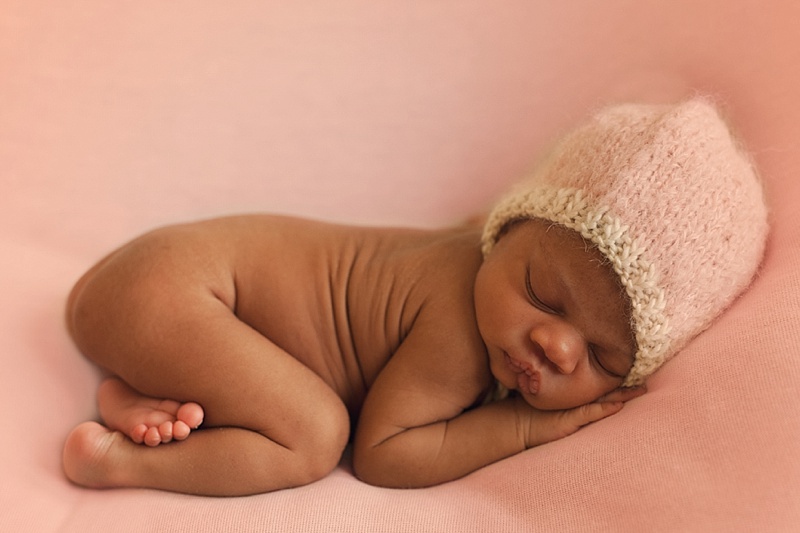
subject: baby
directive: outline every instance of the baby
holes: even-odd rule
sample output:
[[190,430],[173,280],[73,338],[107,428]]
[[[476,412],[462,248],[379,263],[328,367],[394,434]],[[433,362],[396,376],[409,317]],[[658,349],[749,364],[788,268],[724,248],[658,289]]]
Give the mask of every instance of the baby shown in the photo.
[[324,477],[337,465],[352,435],[354,473],[366,482],[389,487],[423,487],[452,480],[531,447],[566,436],[621,409],[624,402],[643,393],[643,381],[703,329],[750,283],[762,256],[768,229],[761,184],[714,108],[702,98],[674,106],[623,105],[603,110],[565,138],[536,172],[497,204],[483,229],[422,230],[357,228],[272,216],[231,217],[156,230],[118,249],[85,274],[70,294],[67,312],[68,329],[81,351],[108,374],[98,389],[99,422],[85,422],[71,431],[64,448],[64,469],[70,480],[88,487],[146,487],[208,495],[243,495],[302,485]]

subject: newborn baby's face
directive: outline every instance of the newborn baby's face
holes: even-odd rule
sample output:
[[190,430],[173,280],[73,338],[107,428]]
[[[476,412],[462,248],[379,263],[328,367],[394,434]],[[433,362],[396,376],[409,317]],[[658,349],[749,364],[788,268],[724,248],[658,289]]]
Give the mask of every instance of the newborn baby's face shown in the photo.
[[488,350],[491,370],[496,379],[509,389],[517,390],[530,405],[540,409],[564,409],[591,402],[620,386],[632,365],[636,346],[630,326],[630,303],[611,267],[605,263],[603,255],[576,232],[538,220],[528,220],[512,224],[499,240],[479,271],[475,286],[475,305],[479,329]]

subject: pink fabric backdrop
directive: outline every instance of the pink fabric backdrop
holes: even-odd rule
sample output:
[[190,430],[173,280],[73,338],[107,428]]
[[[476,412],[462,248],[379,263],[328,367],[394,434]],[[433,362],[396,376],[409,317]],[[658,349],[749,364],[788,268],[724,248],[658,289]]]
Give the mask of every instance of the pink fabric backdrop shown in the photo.
[[[0,295],[0,344],[4,365],[0,377],[0,531],[330,531],[795,530],[800,522],[800,357],[800,277],[796,265],[800,259],[800,103],[800,5],[792,0],[761,1],[683,0],[659,3],[630,0],[543,2],[517,0],[372,2],[366,0],[220,3],[207,1],[135,2],[0,0]],[[247,210],[280,212],[355,223],[431,226],[454,223],[478,211],[526,169],[552,138],[601,103],[628,99],[667,100],[695,90],[709,92],[726,102],[728,113],[755,157],[769,189],[774,227],[763,271],[755,286],[719,322],[651,380],[649,393],[615,416],[563,440],[527,452],[449,484],[425,490],[397,491],[372,488],[352,478],[347,461],[329,477],[310,487],[239,499],[200,498],[142,490],[90,491],[71,486],[60,471],[60,448],[71,426],[95,415],[93,395],[98,376],[70,344],[60,319],[66,293],[77,276],[112,247],[156,225]]]

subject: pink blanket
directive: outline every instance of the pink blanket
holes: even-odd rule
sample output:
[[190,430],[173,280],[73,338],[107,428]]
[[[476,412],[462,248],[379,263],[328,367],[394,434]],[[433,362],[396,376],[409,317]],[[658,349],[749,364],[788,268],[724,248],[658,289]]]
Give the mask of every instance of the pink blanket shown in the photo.
[[[528,2],[524,0],[373,2],[367,0],[221,3],[208,1],[133,2],[6,0],[0,10],[0,285],[5,304],[0,309],[4,369],[0,374],[0,531],[519,531],[610,530],[629,531],[792,530],[800,523],[800,269],[800,102],[800,38],[796,30],[800,7],[794,0],[729,2],[721,0]],[[773,230],[762,272],[754,285],[725,316],[650,380],[650,393],[628,404],[621,413],[557,442],[533,449],[449,484],[425,490],[385,490],[366,485],[353,478],[347,458],[328,478],[310,486],[247,498],[213,499],[142,490],[90,491],[70,485],[60,472],[60,446],[72,425],[95,416],[94,391],[99,376],[71,345],[62,323],[63,301],[73,281],[108,249],[154,226],[196,218],[249,211],[279,212],[352,223],[430,226],[454,223],[481,210],[524,171],[551,139],[601,103],[630,99],[670,99],[697,90],[718,96],[754,157],[770,192]]]

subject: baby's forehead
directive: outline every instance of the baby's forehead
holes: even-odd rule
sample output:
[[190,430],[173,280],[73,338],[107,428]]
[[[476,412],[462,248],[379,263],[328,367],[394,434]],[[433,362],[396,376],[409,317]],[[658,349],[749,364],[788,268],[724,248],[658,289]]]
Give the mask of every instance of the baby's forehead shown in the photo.
[[[602,280],[604,287],[613,286],[613,292],[623,296],[626,307],[630,308],[630,299],[627,295],[620,277],[613,267],[613,263],[602,252],[599,247],[576,231],[551,221],[537,218],[528,218],[513,220],[503,234],[519,233],[519,241],[513,244],[521,256],[536,260],[539,267],[548,266],[570,277],[571,281],[578,282],[584,277],[590,277],[596,281]],[[562,277],[557,278],[562,281]]]
[[540,218],[530,217],[532,218],[517,218],[508,223],[499,234],[498,241],[507,233],[517,227],[526,226],[531,227],[531,246],[546,247],[553,254],[558,255],[575,254],[575,252],[584,252],[586,264],[611,268],[609,259],[604,255],[594,243],[584,237],[577,231],[552,221]]

